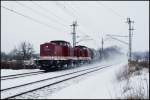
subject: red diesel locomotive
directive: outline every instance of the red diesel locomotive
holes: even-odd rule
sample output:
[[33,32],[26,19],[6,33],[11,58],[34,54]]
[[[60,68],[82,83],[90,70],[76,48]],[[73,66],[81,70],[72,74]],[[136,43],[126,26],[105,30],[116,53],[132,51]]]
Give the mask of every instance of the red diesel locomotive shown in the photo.
[[75,64],[78,64],[86,62],[89,62],[91,59],[91,50],[85,46],[81,46],[81,45],[73,47],[71,47],[70,43],[65,41],[59,40],[54,40],[56,41],[51,41],[47,43],[41,44],[40,47],[40,60],[38,62],[39,66],[40,64],[40,69],[48,70],[52,69],[56,69],[63,68],[65,64],[66,66],[67,64],[67,68],[69,65]]

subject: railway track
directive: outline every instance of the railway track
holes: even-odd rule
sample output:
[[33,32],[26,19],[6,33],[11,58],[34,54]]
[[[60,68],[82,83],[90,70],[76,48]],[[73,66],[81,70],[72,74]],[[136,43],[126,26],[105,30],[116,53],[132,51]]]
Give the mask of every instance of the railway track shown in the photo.
[[43,71],[38,71],[34,72],[24,73],[11,75],[6,76],[2,76],[1,79],[1,80],[5,80],[18,78],[23,77],[35,75],[39,74],[43,74],[45,72]]
[[79,77],[83,75],[91,73],[105,68],[113,66],[111,65],[107,66],[97,66],[92,68],[88,68],[83,70],[72,72],[65,74],[52,77],[45,79],[40,80],[28,83],[20,85],[7,88],[1,90],[1,99],[8,99],[16,97],[24,94],[38,90],[46,87],[60,83],[74,78]]

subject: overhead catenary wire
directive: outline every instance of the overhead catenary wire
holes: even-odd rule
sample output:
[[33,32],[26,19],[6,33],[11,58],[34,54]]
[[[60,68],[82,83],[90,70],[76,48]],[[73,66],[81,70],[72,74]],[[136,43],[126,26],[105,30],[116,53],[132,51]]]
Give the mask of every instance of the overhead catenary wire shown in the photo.
[[[72,18],[77,18],[76,14],[77,15],[80,15],[78,13],[74,14],[76,13],[72,12],[70,8],[71,8],[73,7],[69,7],[70,10],[67,9],[67,5],[66,7],[65,5],[58,3],[56,0],[55,3],[58,7],[62,8],[60,9],[62,10],[70,16],[74,17]],[[82,29],[78,30],[82,32],[80,33],[83,33],[87,35],[86,33],[82,31],[80,30]],[[75,11],[75,10],[74,9],[74,11]]]
[[[70,9],[73,9],[71,10],[79,16],[80,15],[75,8],[74,8],[68,4],[67,7],[68,5]],[[80,30],[83,34],[85,34],[86,37],[87,35],[91,37],[92,39],[93,37],[87,34],[87,33]],[[82,24],[84,23],[81,23],[81,27],[82,27],[89,30],[89,28],[87,28]],[[94,38],[93,40],[96,42],[96,40]],[[80,16],[79,18],[81,19]],[[88,33],[89,33],[89,32],[88,31]]]
[[18,15],[22,16],[35,22],[43,25],[50,28],[58,31],[63,31],[59,29],[60,28],[55,27],[43,22],[36,19],[27,15],[21,13],[15,10],[13,10],[2,5],[0,6],[5,9]]
[[[49,18],[49,17],[44,15],[44,14],[37,11],[28,6],[26,6],[26,5],[16,1],[16,3],[17,3],[22,6],[34,12],[35,13],[39,14],[47,18]],[[40,7],[37,3],[36,6]],[[35,4],[35,3],[34,2],[34,4]],[[63,26],[64,26],[64,25],[63,24]],[[83,33],[83,32],[82,31],[82,33]]]
[[[69,5],[69,1],[67,5],[71,10],[72,8],[72,10],[75,15],[79,15],[78,11],[77,13],[76,11],[73,7]],[[64,3],[66,3],[65,0]]]
[[[79,15],[81,16],[79,12],[76,10],[78,9],[72,6],[71,5],[71,1],[69,5],[69,2],[67,5],[71,11],[72,10],[75,14],[76,12],[76,15],[80,16]],[[87,30],[88,30],[87,34],[88,32],[89,34],[89,30],[91,32],[94,31],[89,29],[91,28],[87,28],[85,26],[87,25],[82,25],[84,24],[80,22],[82,28],[86,29]],[[85,33],[87,32],[80,31],[83,33],[86,35],[88,35]],[[96,42],[96,40],[94,38],[93,40]],[[93,38],[93,36],[89,36],[92,38]],[[81,19],[81,17],[78,18]]]
[[110,36],[106,38],[102,41],[107,42],[111,42],[109,41],[114,40],[119,41],[122,45],[122,43],[126,45],[123,46],[128,46],[128,43],[117,38],[115,38],[111,36],[107,35],[108,36]]
[[[76,14],[74,14],[71,10],[67,10],[67,7],[66,6],[63,6],[63,4],[58,3],[58,1],[55,1],[55,4],[59,7],[61,7],[63,11],[66,12],[69,16],[72,16],[74,18],[74,17],[76,18]],[[80,30],[82,33],[84,33],[85,35],[88,35],[88,34],[86,34],[86,33]],[[93,39],[96,42],[96,40]],[[63,7],[62,6],[63,6]],[[90,36],[91,37],[91,36]]]
[[[126,36],[118,35],[111,34],[111,36],[120,37],[128,37],[130,36]],[[110,34],[105,34],[108,35]]]
[[102,2],[98,1],[96,1],[98,4],[104,7],[112,13],[113,13],[122,19],[123,18],[124,20],[125,17],[120,14],[113,9],[104,5]]
[[[14,1],[21,6],[30,10],[35,13],[48,19],[49,20],[55,22],[53,23],[58,23],[62,25],[64,28],[65,26],[65,24],[58,22],[59,21],[49,16],[45,15],[45,14],[31,8],[32,7],[27,6],[24,4],[18,1]],[[67,26],[67,28],[68,28],[68,27]]]
[[[125,18],[120,14],[118,13],[114,10],[110,8],[99,2],[102,6],[106,8],[113,13],[122,19],[123,18]],[[76,13],[79,15],[79,14],[76,10],[75,8],[74,10],[74,8],[70,6],[69,8],[70,8]],[[127,43],[123,41],[116,38],[112,38],[115,39],[116,39],[121,42],[127,44]],[[129,37],[127,36],[115,35],[112,36],[123,37]]]
[[73,15],[75,14],[66,9],[66,7],[59,3],[57,2],[59,1],[55,1],[55,3],[59,8],[60,6],[61,10],[64,10],[62,11],[67,12],[68,15],[71,16],[76,19],[76,15]]
[[[74,17],[74,13],[73,15],[71,14],[72,12],[71,13],[67,11],[69,10],[65,9],[64,11],[64,7],[62,7],[63,5],[57,2],[55,2],[56,5],[62,8],[61,11],[63,8],[63,11],[69,15],[70,16]],[[32,3],[39,7],[41,9],[46,12],[47,12],[51,11],[47,9],[44,7],[43,7],[37,3],[32,1]],[[58,16],[54,13],[51,12],[52,14],[53,15],[59,19],[61,19],[61,21],[64,21],[65,24],[68,20],[66,20],[63,18]],[[80,32],[85,34],[83,31],[79,30]],[[65,26],[67,25],[62,25]]]
[[113,39],[119,41],[124,44],[128,45],[129,43],[126,42],[114,37],[110,35],[106,35]]
[[[66,5],[69,6],[70,10],[71,8],[73,12],[77,14],[75,15],[81,16],[79,12],[78,14],[78,11],[73,7],[68,4]],[[82,27],[89,30],[89,28],[86,28],[85,25],[84,26],[82,22],[81,24],[82,26],[80,27]],[[81,19],[81,17],[78,18]]]
[[65,26],[67,25],[63,24],[65,21],[65,23],[68,22],[70,22],[62,17],[58,16],[54,13],[48,9],[42,6],[34,1],[31,1],[31,2],[42,10],[46,12],[48,12],[48,15],[50,12],[50,15],[56,16],[54,17],[60,20],[58,21],[63,21],[63,23],[61,23]]

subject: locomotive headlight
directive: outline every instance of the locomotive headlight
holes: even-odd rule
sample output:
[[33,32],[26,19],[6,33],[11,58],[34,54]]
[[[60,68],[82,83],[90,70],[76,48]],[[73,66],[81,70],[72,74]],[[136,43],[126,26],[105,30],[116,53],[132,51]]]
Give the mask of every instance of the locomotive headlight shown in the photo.
[[47,45],[46,47],[45,45],[44,50],[45,51],[50,51],[50,50]]

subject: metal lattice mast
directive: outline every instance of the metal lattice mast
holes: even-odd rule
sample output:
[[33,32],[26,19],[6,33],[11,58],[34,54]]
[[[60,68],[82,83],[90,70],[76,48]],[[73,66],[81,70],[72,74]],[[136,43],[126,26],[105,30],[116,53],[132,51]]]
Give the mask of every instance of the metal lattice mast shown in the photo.
[[73,26],[73,33],[72,31],[73,39],[73,47],[77,46],[76,45],[76,31],[77,21],[74,21],[72,25],[70,26]]
[[102,36],[101,47],[102,45],[101,50],[101,56],[103,59],[103,52],[104,54],[103,49],[103,45],[104,43],[103,38]]
[[129,62],[132,60],[132,30],[133,30],[135,29],[131,28],[131,24],[135,22],[130,20],[132,19],[128,18],[127,17],[127,22],[129,25],[129,60],[128,58]]

